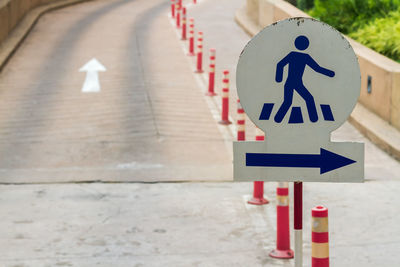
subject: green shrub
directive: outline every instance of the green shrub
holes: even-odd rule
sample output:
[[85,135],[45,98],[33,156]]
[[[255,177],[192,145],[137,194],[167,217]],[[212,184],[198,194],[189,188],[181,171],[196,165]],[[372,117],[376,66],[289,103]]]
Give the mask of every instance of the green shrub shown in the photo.
[[302,10],[307,10],[311,9],[314,5],[314,0],[297,0],[297,7]]
[[389,13],[387,17],[383,18],[378,18],[365,25],[356,31],[348,35],[353,38],[359,42],[382,54],[395,60],[400,61],[400,9]]
[[297,6],[301,9],[306,11],[313,17],[331,25],[343,33],[348,35],[357,41],[388,57],[400,62],[400,0],[297,0]]
[[286,0],[286,1],[295,6],[297,5],[296,2],[296,0]]
[[314,0],[314,8],[309,11],[310,15],[329,24],[346,34],[356,30],[371,21],[377,18],[384,17],[391,11],[397,10],[400,6],[400,0]]
[[316,0],[315,3],[314,8],[309,12],[311,16],[325,22],[334,27],[340,31],[344,33],[348,33],[350,28],[354,21],[356,15],[354,11],[353,5],[351,4],[352,0]]

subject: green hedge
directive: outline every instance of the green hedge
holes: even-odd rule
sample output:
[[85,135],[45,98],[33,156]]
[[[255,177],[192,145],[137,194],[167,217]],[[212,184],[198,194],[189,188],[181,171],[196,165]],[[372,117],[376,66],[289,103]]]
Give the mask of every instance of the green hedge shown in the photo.
[[346,34],[356,30],[372,20],[386,16],[389,12],[397,10],[400,6],[400,0],[315,0],[313,9],[309,10],[309,14],[314,17],[329,24]]
[[307,10],[312,8],[314,5],[314,0],[297,0],[297,7],[303,10]]
[[400,9],[389,13],[387,17],[383,18],[378,18],[354,32],[350,33],[349,36],[361,43],[382,54],[399,62],[400,62]]
[[310,1],[304,0],[298,2],[298,6],[303,10],[307,12],[313,17],[325,22],[331,25],[343,33],[348,35],[365,45],[395,60],[400,61],[400,56],[399,52],[400,46],[400,0],[318,0]]

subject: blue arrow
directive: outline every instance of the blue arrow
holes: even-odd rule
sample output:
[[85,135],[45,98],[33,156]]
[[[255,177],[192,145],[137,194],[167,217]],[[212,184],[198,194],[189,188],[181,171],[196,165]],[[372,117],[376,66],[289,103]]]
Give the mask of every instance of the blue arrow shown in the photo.
[[320,154],[286,154],[264,153],[246,153],[246,166],[253,167],[284,167],[307,168],[320,168],[320,175],[330,171],[355,163],[356,161],[350,159],[345,157],[321,148],[320,150]]

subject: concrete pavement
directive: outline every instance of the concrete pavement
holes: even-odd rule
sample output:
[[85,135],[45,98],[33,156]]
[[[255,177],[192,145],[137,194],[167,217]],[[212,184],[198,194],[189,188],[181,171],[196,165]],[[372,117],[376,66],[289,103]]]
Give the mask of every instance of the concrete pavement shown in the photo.
[[[245,203],[251,186],[246,183],[169,183],[147,184],[97,184],[9,185],[0,186],[0,211],[2,215],[1,228],[0,244],[1,249],[0,266],[10,267],[77,266],[225,266],[293,266],[293,260],[279,260],[268,257],[268,252],[275,247],[275,201],[274,197],[275,183],[267,183],[266,195],[272,202],[265,206],[252,206]],[[391,179],[383,183],[369,182],[362,184],[325,184],[309,183],[304,185],[304,266],[310,266],[310,209],[317,204],[323,204],[329,207],[330,249],[331,266],[397,266],[400,230],[397,224],[399,217],[393,204],[400,202],[399,195],[392,189],[398,187],[398,180]]]
[[35,267],[72,266],[86,267],[99,266],[183,266],[291,266],[287,260],[283,262],[266,257],[266,251],[272,248],[274,236],[268,235],[269,231],[264,222],[271,226],[270,221],[264,216],[273,215],[274,208],[270,205],[265,207],[246,207],[242,196],[248,189],[241,184],[221,183],[189,183],[163,184],[75,184],[53,185],[0,186],[0,208],[3,219],[0,223],[0,228],[10,230],[2,233],[0,240],[1,253],[0,266],[10,267],[23,266]]

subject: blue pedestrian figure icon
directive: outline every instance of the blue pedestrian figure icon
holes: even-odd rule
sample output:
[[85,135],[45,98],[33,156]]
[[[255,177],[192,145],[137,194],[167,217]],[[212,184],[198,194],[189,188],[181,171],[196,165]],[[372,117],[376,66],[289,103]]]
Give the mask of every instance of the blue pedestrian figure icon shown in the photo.
[[[304,85],[303,82],[303,76],[306,66],[308,66],[318,73],[331,77],[335,77],[335,72],[322,67],[308,54],[296,51],[292,51],[277,64],[275,81],[278,83],[282,82],[283,78],[283,71],[285,66],[288,65],[288,76],[284,86],[284,100],[274,118],[275,122],[281,123],[291,106],[293,101],[294,90],[303,98],[306,104],[309,116],[311,122],[318,122],[318,116],[314,99],[312,95]],[[301,51],[306,50],[309,46],[309,39],[305,36],[298,36],[294,43],[296,48]],[[324,114],[331,113],[330,109],[328,105],[320,105]]]

